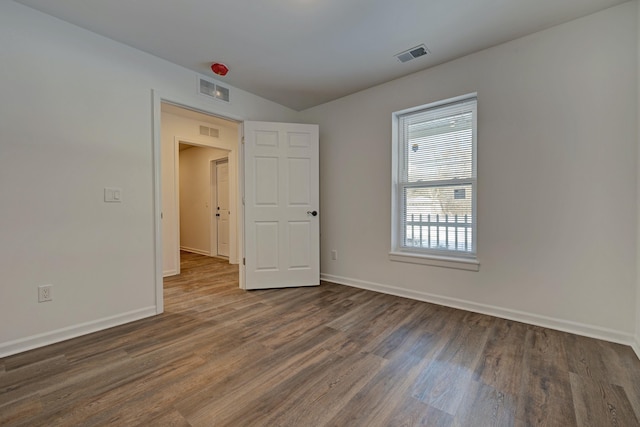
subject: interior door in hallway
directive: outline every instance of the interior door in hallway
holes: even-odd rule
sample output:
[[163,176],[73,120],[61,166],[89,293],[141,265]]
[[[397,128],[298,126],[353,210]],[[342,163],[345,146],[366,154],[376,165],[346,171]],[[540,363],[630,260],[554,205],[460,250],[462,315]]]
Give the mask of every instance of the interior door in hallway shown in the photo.
[[244,253],[245,263],[241,286],[247,289],[277,288],[319,285],[319,131],[316,125],[258,122],[244,122]]
[[216,161],[216,196],[217,200],[216,207],[217,231],[217,255],[222,256],[229,257],[229,184],[228,159]]

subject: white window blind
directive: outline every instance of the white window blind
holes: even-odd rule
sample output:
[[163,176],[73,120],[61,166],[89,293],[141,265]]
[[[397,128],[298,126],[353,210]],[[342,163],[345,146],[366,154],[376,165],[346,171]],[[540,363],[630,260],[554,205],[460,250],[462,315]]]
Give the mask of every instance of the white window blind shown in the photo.
[[395,245],[397,249],[451,256],[474,257],[476,252],[476,108],[477,102],[475,96],[456,101],[397,115],[399,161],[396,193],[399,199],[397,205],[399,222],[397,235],[399,240]]

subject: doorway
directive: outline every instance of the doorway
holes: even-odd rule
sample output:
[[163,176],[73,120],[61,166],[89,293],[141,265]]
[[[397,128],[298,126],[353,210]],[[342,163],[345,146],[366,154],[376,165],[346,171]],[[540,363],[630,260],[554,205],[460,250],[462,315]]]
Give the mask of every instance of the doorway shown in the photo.
[[[173,224],[167,218],[165,194],[167,185],[175,187],[175,171],[167,174],[174,179],[167,183],[166,173],[169,169],[165,162],[166,140],[171,134],[165,127],[167,121],[162,119],[162,109],[172,107],[235,124],[236,142],[227,145],[229,152],[229,263],[236,264],[242,261],[239,271],[239,284],[242,289],[317,286],[320,281],[319,275],[318,190],[318,126],[277,122],[255,122],[220,118],[184,107],[163,99],[157,92],[153,90],[154,134],[153,142],[154,178],[156,305],[157,314],[164,312],[163,261],[166,245],[163,241],[165,224]],[[249,281],[247,270],[256,278],[263,273],[276,271],[281,274],[280,279],[269,283],[262,279]],[[255,215],[261,212],[283,213],[274,219]],[[270,249],[277,249],[283,261],[276,264],[274,254]],[[248,249],[244,248],[244,243],[249,244],[257,240],[259,245]],[[271,153],[275,147],[282,147],[284,152]],[[249,195],[240,198],[240,187]],[[174,147],[178,146],[179,137],[174,136]],[[200,125],[200,132],[206,136],[207,131]],[[256,175],[248,175],[255,167]],[[245,250],[250,253],[250,257],[244,257]],[[303,271],[311,274],[295,274]],[[268,150],[261,155],[260,150]]]
[[[165,102],[160,102],[160,144],[161,220],[162,252],[161,267],[162,277],[180,274],[181,250],[208,256],[223,254],[229,264],[239,264],[238,220],[238,154],[240,126],[238,122],[203,113]],[[226,163],[226,192],[221,196],[226,197],[226,214],[223,219],[226,232],[217,233],[217,199],[211,199],[215,192],[211,187],[216,180],[211,174],[211,164],[224,159]],[[226,246],[218,252],[218,233]],[[216,233],[216,241],[210,237]]]
[[178,182],[176,199],[178,215],[179,249],[183,251],[209,256],[218,256],[218,241],[210,239],[209,235],[218,235],[218,227],[223,228],[218,223],[219,213],[218,193],[227,199],[225,206],[226,232],[225,241],[228,247],[224,258],[228,259],[229,227],[228,222],[230,211],[228,205],[229,185],[228,176],[218,185],[216,181],[215,170],[211,170],[210,165],[222,160],[228,162],[228,151],[216,148],[195,145],[185,140],[181,139],[179,143],[176,178]]

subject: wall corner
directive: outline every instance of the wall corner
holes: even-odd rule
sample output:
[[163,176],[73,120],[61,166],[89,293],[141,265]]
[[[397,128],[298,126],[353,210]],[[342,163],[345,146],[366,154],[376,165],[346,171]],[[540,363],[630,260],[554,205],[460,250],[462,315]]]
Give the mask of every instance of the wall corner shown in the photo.
[[631,345],[640,360],[640,0],[636,0],[636,42],[637,68],[636,73],[637,99],[636,104],[637,126],[636,133],[637,143],[636,172],[637,176],[636,199],[636,214],[637,218],[636,241],[636,300],[634,336],[634,343]]

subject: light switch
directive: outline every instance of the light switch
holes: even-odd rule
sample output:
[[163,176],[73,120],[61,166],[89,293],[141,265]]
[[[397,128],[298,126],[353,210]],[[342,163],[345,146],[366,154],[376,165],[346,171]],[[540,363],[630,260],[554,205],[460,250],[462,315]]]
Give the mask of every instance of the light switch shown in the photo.
[[105,202],[114,203],[120,203],[121,201],[121,195],[122,191],[120,188],[106,187],[104,189],[104,200]]

